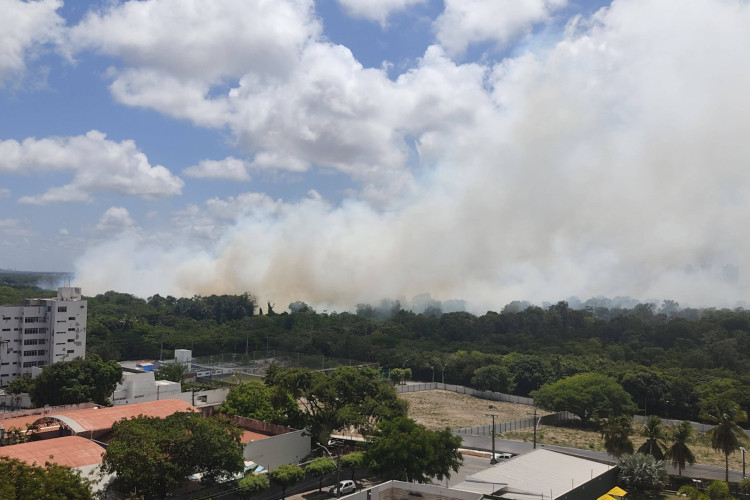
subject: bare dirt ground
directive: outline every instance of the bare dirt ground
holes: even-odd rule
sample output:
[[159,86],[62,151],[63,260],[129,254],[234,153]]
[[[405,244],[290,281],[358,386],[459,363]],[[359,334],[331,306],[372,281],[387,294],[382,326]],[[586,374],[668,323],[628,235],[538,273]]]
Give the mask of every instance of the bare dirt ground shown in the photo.
[[[512,403],[483,400],[469,395],[440,390],[404,393],[399,396],[409,402],[409,416],[419,423],[430,429],[436,430],[448,427],[452,429],[485,425],[491,424],[491,418],[485,415],[497,413],[496,422],[506,422],[531,417],[533,413],[533,407]],[[549,413],[539,411],[539,416]]]
[[[485,425],[491,423],[488,413],[498,414],[496,422],[510,421],[529,417],[534,412],[531,407],[514,403],[497,402],[480,399],[464,394],[436,390],[404,393],[399,396],[409,402],[409,416],[429,429],[458,428]],[[604,451],[603,440],[599,432],[592,430],[542,425],[538,429],[538,442],[546,444],[599,451]],[[709,436],[696,434],[688,445],[695,455],[696,463],[724,467],[724,455],[711,449]],[[523,441],[531,441],[533,430],[510,432],[497,435],[504,439]],[[729,468],[742,471],[742,454],[738,452],[729,456]],[[639,435],[641,427],[634,424],[634,433],[631,437],[635,450],[646,440]],[[489,409],[490,403],[495,408]]]

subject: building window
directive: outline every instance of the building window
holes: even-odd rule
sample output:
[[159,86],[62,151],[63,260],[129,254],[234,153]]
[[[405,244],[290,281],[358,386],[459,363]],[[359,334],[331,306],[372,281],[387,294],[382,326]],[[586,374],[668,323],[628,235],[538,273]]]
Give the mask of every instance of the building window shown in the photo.
[[67,350],[67,353],[70,354],[74,353],[76,351],[74,350]]
[[5,328],[1,330],[4,332],[10,332],[10,328]]
[[68,320],[73,321],[75,321],[76,317],[69,317]]
[[67,306],[58,306],[57,311],[58,312],[67,312]]
[[25,317],[24,319],[24,323],[35,323],[40,322],[38,317]]
[[69,333],[70,332],[74,332],[75,330],[74,326],[73,328],[68,328]]
[[25,339],[23,343],[25,345],[36,345],[39,343],[39,339]]

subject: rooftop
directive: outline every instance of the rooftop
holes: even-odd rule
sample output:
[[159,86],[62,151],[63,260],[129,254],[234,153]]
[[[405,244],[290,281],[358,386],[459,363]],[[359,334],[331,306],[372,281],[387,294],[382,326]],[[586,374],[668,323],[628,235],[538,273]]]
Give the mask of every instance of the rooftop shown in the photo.
[[590,460],[571,456],[545,449],[537,449],[531,452],[507,460],[467,477],[465,481],[452,488],[486,494],[502,493],[503,498],[514,499],[523,499],[531,495],[541,498],[556,498],[610,470],[611,466]]
[[101,463],[104,449],[94,442],[84,438],[75,436],[62,437],[7,446],[0,448],[0,455],[21,460],[29,464],[43,465],[47,461],[74,468]]
[[186,411],[197,411],[193,406],[184,401],[176,399],[164,399],[156,401],[109,407],[102,407],[70,411],[41,417],[37,416],[37,420],[50,425],[50,420],[55,420],[70,428],[76,434],[109,430],[114,423],[122,419],[128,419],[139,415],[164,418],[177,412]]

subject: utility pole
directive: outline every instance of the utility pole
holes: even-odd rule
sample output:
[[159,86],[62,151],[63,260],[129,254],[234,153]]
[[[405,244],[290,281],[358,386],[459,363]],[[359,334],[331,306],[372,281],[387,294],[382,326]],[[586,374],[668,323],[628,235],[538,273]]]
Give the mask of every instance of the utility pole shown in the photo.
[[492,434],[491,438],[492,446],[492,453],[490,463],[491,464],[493,465],[497,463],[495,451],[495,419],[496,415],[494,414],[485,414],[485,416],[490,416],[492,419]]
[[537,426],[539,422],[537,419],[537,409],[538,408],[534,407],[534,412],[533,416],[534,420],[533,439],[533,449],[536,449],[537,435]]

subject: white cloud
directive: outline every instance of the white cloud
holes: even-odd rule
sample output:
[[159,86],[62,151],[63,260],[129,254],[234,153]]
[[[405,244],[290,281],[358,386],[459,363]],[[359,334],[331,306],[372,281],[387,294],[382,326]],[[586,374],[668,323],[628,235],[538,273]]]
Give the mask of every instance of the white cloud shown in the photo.
[[123,207],[110,207],[101,216],[95,229],[100,232],[112,234],[118,234],[124,231],[134,231],[138,230],[138,226],[131,217],[128,210]]
[[[719,271],[726,263],[750,270],[749,237],[741,230],[750,207],[749,143],[743,135],[750,125],[750,63],[743,52],[750,43],[750,7],[747,3],[688,0],[682,3],[619,1],[588,19],[574,19],[558,44],[545,52],[532,52],[495,64],[456,64],[438,47],[429,48],[417,66],[392,82],[381,71],[362,68],[346,48],[317,41],[305,47],[295,68],[272,85],[256,85],[250,76],[221,97],[200,96],[200,102],[220,101],[239,143],[254,152],[298,159],[301,168],[327,164],[358,179],[373,199],[386,192],[387,205],[374,203],[360,192],[336,206],[315,195],[296,203],[277,203],[269,210],[247,211],[238,219],[218,217],[238,210],[230,203],[217,203],[216,215],[204,218],[208,241],[186,236],[162,245],[126,237],[92,248],[81,258],[78,271],[81,282],[92,293],[114,287],[147,295],[156,291],[184,295],[251,291],[282,304],[296,300],[340,306],[429,291],[435,299],[464,298],[479,312],[517,299],[558,300],[574,294],[671,298],[687,304],[733,303],[750,290],[750,280],[726,281]],[[209,207],[192,207],[185,226]],[[694,274],[696,265],[718,271]]]
[[223,160],[203,160],[197,165],[191,166],[183,170],[183,174],[195,178],[213,178],[240,181],[248,181],[252,179],[249,173],[250,164],[243,160],[232,157],[228,157]]
[[30,227],[30,223],[19,219],[11,218],[0,219],[0,233],[5,236],[14,238],[21,237],[25,238],[33,235],[33,231]]
[[0,190],[0,199],[2,198],[9,197],[11,192],[9,189],[5,188],[1,189]]
[[0,0],[0,61],[0,85],[10,77],[22,75],[26,68],[27,59],[34,56],[46,43],[59,43],[64,21],[56,12],[64,3],[60,0],[44,0],[32,1],[10,0]]
[[534,24],[548,20],[552,11],[565,5],[568,0],[445,0],[445,10],[436,20],[433,27],[439,42],[451,55],[461,55],[470,44],[488,41],[504,44],[513,38],[529,32]]
[[227,78],[237,78],[248,73],[256,75],[261,85],[287,74],[295,65],[298,53],[311,37],[317,36],[322,28],[314,13],[313,0],[263,0],[249,2],[245,0],[148,0],[111,3],[100,11],[89,13],[71,32],[70,38],[73,49],[91,49],[104,54],[120,58],[134,68],[157,69],[182,81],[218,83]]
[[405,10],[414,5],[425,3],[426,0],[370,0],[366,1],[356,0],[337,0],[351,16],[376,21],[384,26],[389,15],[393,13]]
[[118,142],[107,140],[105,134],[92,130],[85,135],[68,137],[55,137],[40,139],[28,138],[20,142],[13,140],[0,141],[0,173],[13,174],[24,174],[61,171],[74,173],[72,181],[67,185],[49,188],[44,194],[20,197],[20,203],[43,204],[64,201],[88,201],[93,193],[104,190],[150,198],[155,198],[179,194],[184,184],[182,180],[172,174],[163,166],[150,164],[145,154],[138,150],[134,142],[129,140]]
[[62,228],[59,230],[59,234],[65,236],[69,235],[69,233],[68,229],[64,228]]

